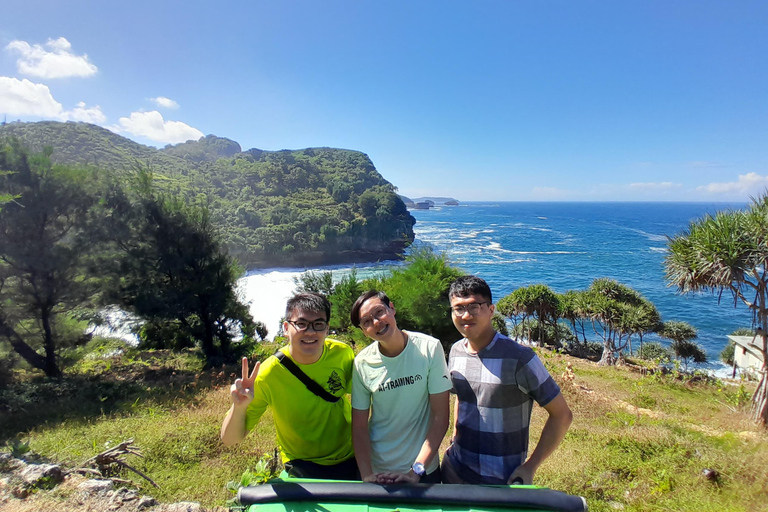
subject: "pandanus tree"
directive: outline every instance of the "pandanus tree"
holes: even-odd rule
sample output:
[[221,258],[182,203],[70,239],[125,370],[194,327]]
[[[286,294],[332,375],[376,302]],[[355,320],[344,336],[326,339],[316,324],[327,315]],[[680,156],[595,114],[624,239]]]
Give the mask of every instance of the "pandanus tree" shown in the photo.
[[698,335],[696,329],[686,322],[678,321],[669,321],[663,323],[657,333],[662,337],[671,340],[671,344],[670,348],[677,358],[684,362],[686,373],[688,369],[688,364],[691,360],[695,363],[702,363],[707,361],[707,357],[706,353],[700,345],[693,341]]
[[644,323],[640,321],[641,314],[637,311],[648,307],[649,302],[637,291],[612,279],[606,278],[601,278],[593,281],[587,292],[587,313],[593,324],[594,330],[603,339],[603,352],[599,365],[613,365],[622,352],[627,348],[633,334],[640,332],[647,332]]
[[[555,336],[557,336],[557,324],[560,308],[560,297],[547,286],[542,284],[537,284],[519,288],[497,302],[497,310],[503,315],[511,319],[521,316],[524,323],[530,317],[537,317],[538,339],[542,341],[545,325],[549,324],[554,328]],[[528,339],[533,339],[529,328]],[[559,340],[555,339],[555,345],[559,344]]]
[[724,293],[731,292],[735,307],[740,301],[747,306],[753,315],[753,323],[761,328],[762,375],[752,401],[752,418],[764,426],[768,426],[768,343],[765,328],[768,323],[768,240],[768,191],[753,200],[748,210],[721,211],[692,222],[686,231],[669,239],[668,244],[669,252],[665,260],[666,277],[671,286],[676,286],[680,293],[707,291],[717,294],[718,300]]

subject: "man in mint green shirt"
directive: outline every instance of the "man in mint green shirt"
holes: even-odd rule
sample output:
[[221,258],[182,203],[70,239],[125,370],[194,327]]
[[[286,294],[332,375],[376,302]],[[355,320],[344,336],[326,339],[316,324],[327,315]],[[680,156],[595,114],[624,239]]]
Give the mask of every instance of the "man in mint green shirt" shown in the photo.
[[350,403],[344,395],[350,392],[354,353],[348,345],[326,338],[331,306],[323,295],[303,292],[288,300],[283,327],[290,343],[279,351],[326,392],[330,401],[312,392],[276,356],[271,356],[262,363],[257,362],[250,374],[247,357],[242,359],[242,375],[231,387],[232,405],[222,425],[221,438],[225,445],[230,446],[242,441],[250,430],[257,424],[267,407],[271,407],[283,462],[289,475],[298,477],[347,480],[359,480],[351,439],[351,418]]
[[358,465],[362,479],[367,482],[386,483],[440,483],[438,449],[448,427],[450,382],[443,350],[439,340],[425,334],[400,330],[395,320],[395,307],[383,292],[369,291],[359,297],[352,308],[351,322],[376,341],[361,351],[355,359],[352,389],[352,435]]

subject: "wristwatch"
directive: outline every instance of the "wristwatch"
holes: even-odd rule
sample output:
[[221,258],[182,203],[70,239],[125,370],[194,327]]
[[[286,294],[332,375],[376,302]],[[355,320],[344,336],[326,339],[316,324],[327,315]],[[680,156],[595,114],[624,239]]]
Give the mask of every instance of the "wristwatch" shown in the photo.
[[415,462],[412,466],[412,470],[416,475],[420,477],[424,475],[425,473],[425,468],[423,464],[419,462]]

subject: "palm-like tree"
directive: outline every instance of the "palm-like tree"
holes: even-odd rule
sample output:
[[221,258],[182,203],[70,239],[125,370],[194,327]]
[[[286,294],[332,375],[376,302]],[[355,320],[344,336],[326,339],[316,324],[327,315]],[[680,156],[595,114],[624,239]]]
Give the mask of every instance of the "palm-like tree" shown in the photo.
[[[539,340],[543,340],[543,330],[546,323],[551,324],[555,330],[555,336],[557,336],[557,324],[560,307],[560,300],[558,295],[547,286],[542,284],[535,284],[527,287],[518,288],[510,294],[499,300],[496,307],[501,314],[512,319],[518,316],[522,316],[522,321],[531,316],[535,316],[538,320]],[[528,331],[528,339],[531,340],[531,333]],[[555,342],[560,343],[556,338]]]
[[678,359],[682,359],[684,363],[686,373],[688,370],[688,362],[691,360],[696,363],[702,363],[707,361],[706,353],[699,344],[693,341],[698,335],[696,329],[686,322],[678,321],[669,321],[662,324],[658,332],[660,336],[668,339],[672,342],[670,348]]
[[[753,322],[764,327],[768,324],[768,270],[765,265],[768,260],[768,191],[752,201],[749,209],[744,211],[725,211],[706,216],[691,223],[687,231],[670,239],[668,243],[669,253],[665,260],[666,276],[668,281],[677,287],[680,293],[711,291],[720,295],[724,292],[731,291],[735,306],[740,301],[747,305],[753,315]],[[752,419],[768,427],[768,340],[763,330],[762,339],[762,348],[763,363],[761,380],[753,397],[752,410]]]

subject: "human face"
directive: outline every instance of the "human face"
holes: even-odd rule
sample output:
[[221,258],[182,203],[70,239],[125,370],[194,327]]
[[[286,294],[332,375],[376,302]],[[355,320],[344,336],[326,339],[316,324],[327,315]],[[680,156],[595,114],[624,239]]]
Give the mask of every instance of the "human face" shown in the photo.
[[[298,362],[302,364],[311,364],[319,360],[323,352],[324,342],[328,332],[328,327],[326,322],[326,328],[321,331],[315,331],[312,324],[317,321],[328,321],[324,312],[313,312],[299,311],[292,313],[291,318],[284,322],[283,327],[290,343],[290,351],[293,358]],[[303,323],[309,323],[307,329],[301,331],[295,324],[303,325]]]
[[399,331],[395,319],[395,309],[393,304],[387,305],[381,301],[379,297],[372,297],[364,302],[360,309],[360,327],[367,336],[378,341],[387,341],[391,339],[393,335],[398,335]]
[[[480,341],[489,336],[494,330],[491,322],[495,308],[493,304],[489,303],[484,297],[475,294],[467,297],[451,297],[450,302],[452,310],[451,314],[454,325],[463,336],[471,341]],[[457,307],[463,308],[462,314],[457,314],[453,309]],[[477,308],[476,314],[471,314],[469,310]],[[470,306],[473,304],[479,304],[479,308]]]

